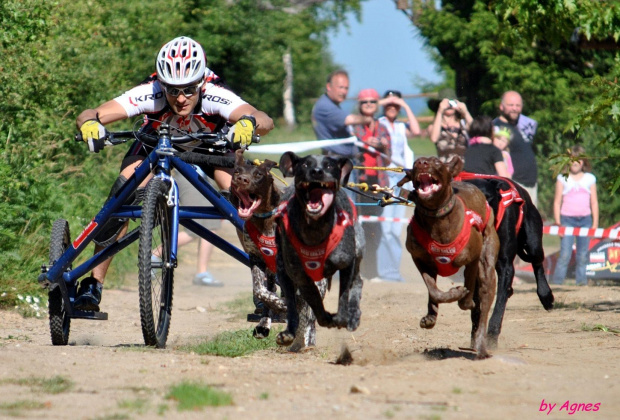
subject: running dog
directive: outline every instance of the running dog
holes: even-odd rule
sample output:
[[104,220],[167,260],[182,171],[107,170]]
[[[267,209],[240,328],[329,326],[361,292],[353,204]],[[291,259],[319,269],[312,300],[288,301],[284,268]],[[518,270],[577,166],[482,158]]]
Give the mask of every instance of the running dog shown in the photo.
[[[486,344],[486,331],[489,312],[495,296],[496,282],[494,269],[499,247],[499,240],[493,224],[494,218],[492,211],[481,191],[471,184],[451,181],[461,170],[464,163],[457,155],[445,164],[435,157],[417,159],[412,170],[406,170],[406,176],[398,183],[399,187],[412,180],[415,189],[408,197],[417,205],[407,231],[406,247],[423,278],[429,292],[428,313],[420,321],[420,327],[430,329],[436,325],[439,304],[457,301],[462,310],[471,310],[472,329],[471,334],[471,345],[475,350],[477,360],[490,357]],[[437,275],[449,276],[454,274],[464,266],[465,285],[452,288],[446,292],[439,290],[436,283]]]
[[[346,328],[350,331],[356,330],[359,325],[361,314],[360,305],[362,285],[359,269],[364,247],[363,230],[358,222],[354,205],[340,186],[345,184],[353,167],[352,162],[345,158],[337,159],[327,156],[315,155],[300,157],[292,152],[286,152],[280,159],[279,168],[286,177],[294,176],[294,196],[280,205],[280,213],[276,235],[277,253],[277,277],[287,299],[287,328],[278,334],[276,342],[280,345],[289,345],[298,333],[299,315],[294,304],[298,293],[312,309],[320,326],[331,328]],[[338,312],[333,314],[326,311],[323,304],[323,298],[316,284],[326,278],[330,288],[332,276],[339,270],[340,289],[339,293]]]
[[513,263],[517,254],[524,261],[530,263],[533,267],[537,285],[537,294],[544,308],[550,311],[553,307],[554,297],[546,278],[543,263],[545,257],[543,247],[543,225],[542,218],[526,190],[511,180],[497,176],[476,174],[461,172],[456,179],[473,184],[483,192],[495,215],[495,225],[500,242],[500,246],[496,266],[498,277],[498,286],[495,306],[489,323],[488,334],[488,344],[493,347],[497,347],[498,338],[500,334],[507,302],[513,293],[512,284],[515,272]]
[[[239,217],[245,221],[243,231],[237,231],[241,244],[249,256],[252,276],[254,301],[262,317],[253,332],[254,337],[260,339],[268,337],[273,319],[283,318],[287,310],[286,299],[277,295],[276,262],[277,249],[275,244],[276,214],[282,199],[289,199],[294,189],[289,188],[281,192],[275,183],[270,171],[278,164],[267,159],[258,166],[244,160],[243,150],[237,150],[231,185],[231,201],[238,210]],[[316,344],[316,324],[312,312],[303,299],[297,301],[304,332],[292,344],[289,350],[296,351]],[[326,281],[319,285],[324,295],[326,287]]]

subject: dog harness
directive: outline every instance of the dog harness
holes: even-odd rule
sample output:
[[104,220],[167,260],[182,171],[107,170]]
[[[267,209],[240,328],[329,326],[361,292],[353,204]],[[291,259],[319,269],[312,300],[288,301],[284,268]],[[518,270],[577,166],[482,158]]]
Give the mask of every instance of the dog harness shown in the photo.
[[465,212],[464,220],[459,234],[455,240],[448,244],[442,244],[432,239],[428,233],[419,226],[413,216],[410,222],[411,230],[417,242],[423,246],[436,262],[438,274],[444,277],[450,276],[456,273],[460,269],[452,264],[454,260],[463,250],[469,241],[472,226],[476,228],[479,232],[483,232],[486,227],[491,211],[490,205],[486,202],[486,215],[484,221],[479,214],[472,210],[468,209],[460,197],[456,197],[463,204]]
[[280,216],[283,222],[285,232],[302,263],[303,268],[306,274],[315,282],[320,282],[324,277],[324,270],[325,262],[340,242],[347,227],[353,226],[357,218],[357,213],[354,205],[351,201],[352,211],[352,215],[342,209],[338,209],[334,226],[329,236],[321,244],[314,246],[308,246],[302,243],[298,238],[295,232],[295,228],[290,222],[287,211],[288,201],[280,204]]
[[465,172],[461,172],[458,176],[453,179],[456,181],[464,181],[472,179],[498,179],[507,182],[510,186],[510,188],[506,190],[500,190],[500,194],[502,198],[499,203],[495,223],[495,228],[498,229],[503,218],[506,208],[516,202],[519,206],[519,214],[515,230],[515,234],[518,234],[524,215],[524,207],[525,201],[520,195],[513,181],[509,179],[494,175],[480,174]]
[[261,253],[261,255],[269,270],[276,274],[276,260],[277,250],[275,238],[275,230],[273,231],[273,235],[266,235],[260,232],[258,228],[249,220],[245,222],[245,227],[249,236],[254,244],[255,244]]

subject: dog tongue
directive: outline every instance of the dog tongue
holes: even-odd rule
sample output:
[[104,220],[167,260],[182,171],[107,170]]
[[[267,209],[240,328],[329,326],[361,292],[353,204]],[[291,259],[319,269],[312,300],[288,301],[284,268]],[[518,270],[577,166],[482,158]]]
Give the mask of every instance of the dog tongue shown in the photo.
[[310,191],[309,196],[309,200],[307,204],[307,210],[311,213],[322,216],[332,204],[334,195],[333,191],[329,189],[315,188]]
[[419,189],[425,192],[431,192],[434,185],[433,182],[433,178],[429,176],[422,175],[419,179],[420,183],[420,187]]
[[261,201],[260,199],[252,200],[250,199],[249,195],[239,194],[240,204],[238,210],[239,217],[245,220],[250,218],[255,210],[260,205]]

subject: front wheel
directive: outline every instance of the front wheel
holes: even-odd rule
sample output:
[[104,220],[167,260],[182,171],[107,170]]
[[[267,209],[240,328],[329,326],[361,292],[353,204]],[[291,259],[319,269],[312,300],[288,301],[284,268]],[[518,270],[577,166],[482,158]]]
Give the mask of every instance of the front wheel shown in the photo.
[[141,323],[144,340],[146,345],[161,348],[165,347],[170,324],[173,289],[173,274],[174,268],[171,262],[171,210],[167,204],[167,195],[169,188],[163,180],[154,177],[147,185],[142,210],[142,219],[140,229],[139,254],[139,290]]
[[[57,284],[53,283],[50,287],[48,294],[49,306],[49,318],[51,337],[53,345],[67,345],[69,337],[71,319],[67,312],[61,290]],[[60,258],[71,243],[70,236],[69,225],[66,220],[60,219],[54,222],[52,227],[49,256],[49,265],[51,266]],[[62,277],[57,281],[64,281]]]

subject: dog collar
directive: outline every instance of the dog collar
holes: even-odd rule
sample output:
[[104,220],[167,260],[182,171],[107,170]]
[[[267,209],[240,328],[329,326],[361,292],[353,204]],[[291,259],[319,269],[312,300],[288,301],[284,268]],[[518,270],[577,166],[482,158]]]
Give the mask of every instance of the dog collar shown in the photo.
[[257,218],[260,219],[266,219],[271,217],[275,215],[278,211],[278,207],[275,207],[274,209],[269,212],[263,213],[253,213],[253,215],[252,216]]
[[456,202],[456,195],[452,194],[451,198],[447,201],[448,202],[437,209],[429,209],[424,207],[416,202],[416,211],[418,211],[425,216],[437,218],[442,217],[446,215],[452,211]]

